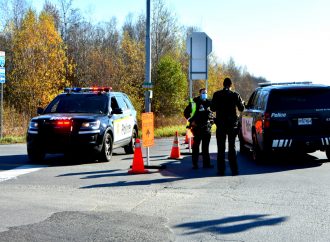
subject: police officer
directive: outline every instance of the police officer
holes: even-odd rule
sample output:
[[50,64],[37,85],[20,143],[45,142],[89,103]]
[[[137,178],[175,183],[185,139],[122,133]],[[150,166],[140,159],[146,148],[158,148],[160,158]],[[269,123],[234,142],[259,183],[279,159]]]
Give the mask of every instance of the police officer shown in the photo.
[[233,175],[238,175],[238,169],[236,152],[235,141],[238,131],[238,123],[237,108],[240,112],[244,110],[244,103],[240,96],[237,92],[231,90],[232,82],[230,78],[225,78],[223,84],[223,89],[214,93],[211,103],[211,110],[216,112],[216,116],[215,123],[217,127],[216,131],[217,145],[218,149],[217,162],[218,175],[223,176],[225,173],[225,146],[227,135],[228,137],[228,158],[231,170]]
[[188,120],[190,124],[188,128],[191,128],[194,136],[194,141],[192,147],[192,159],[193,169],[198,169],[199,148],[201,141],[202,143],[203,168],[212,168],[215,166],[211,165],[209,151],[209,146],[211,135],[211,129],[213,122],[213,114],[210,108],[211,102],[207,98],[207,89],[203,88],[199,90],[200,96],[194,98],[192,103],[191,103],[185,108],[184,113],[185,118]]

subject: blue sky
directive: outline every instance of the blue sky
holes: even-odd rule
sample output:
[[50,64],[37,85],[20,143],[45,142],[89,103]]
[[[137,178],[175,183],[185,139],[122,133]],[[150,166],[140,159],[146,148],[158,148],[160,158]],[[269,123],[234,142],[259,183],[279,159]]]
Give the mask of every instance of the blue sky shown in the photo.
[[[231,56],[238,66],[245,66],[250,73],[256,76],[261,76],[273,82],[294,81],[312,81],[318,83],[330,84],[330,34],[330,0],[202,0],[165,0],[166,5],[177,15],[179,25],[192,26],[197,26],[213,40],[213,53],[217,56],[219,61],[228,61]],[[118,20],[120,26],[124,21],[126,16],[131,12],[136,16],[145,12],[146,0],[73,0],[74,6],[80,9],[86,18],[96,23],[100,21],[106,21],[115,16]],[[45,2],[40,0],[32,0],[33,5],[37,8],[39,2]]]

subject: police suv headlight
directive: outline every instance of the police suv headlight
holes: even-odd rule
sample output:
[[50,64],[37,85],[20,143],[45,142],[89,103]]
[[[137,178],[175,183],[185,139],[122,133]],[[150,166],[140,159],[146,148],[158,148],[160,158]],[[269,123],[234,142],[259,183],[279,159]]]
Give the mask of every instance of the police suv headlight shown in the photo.
[[35,121],[30,121],[29,125],[29,129],[38,129],[38,123]]
[[82,129],[99,129],[100,127],[100,122],[98,119],[97,121],[89,122],[83,122],[81,126]]

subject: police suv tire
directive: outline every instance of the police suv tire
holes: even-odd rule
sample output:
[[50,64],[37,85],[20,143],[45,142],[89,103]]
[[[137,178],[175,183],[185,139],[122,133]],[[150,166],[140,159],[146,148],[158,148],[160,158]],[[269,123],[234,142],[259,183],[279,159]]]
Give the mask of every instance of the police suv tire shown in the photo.
[[28,157],[31,162],[42,162],[44,160],[45,156],[45,152],[42,151],[42,150],[34,148],[28,148],[27,151]]
[[101,152],[98,155],[98,160],[102,162],[109,162],[111,160],[113,148],[113,140],[111,134],[108,132],[106,132],[104,136],[103,141]]
[[133,129],[131,140],[129,144],[125,146],[124,147],[125,153],[128,154],[134,154],[134,147],[135,141],[137,137],[137,133],[135,129]]
[[327,155],[328,160],[330,160],[330,148],[327,148],[325,152],[326,152],[326,157]]

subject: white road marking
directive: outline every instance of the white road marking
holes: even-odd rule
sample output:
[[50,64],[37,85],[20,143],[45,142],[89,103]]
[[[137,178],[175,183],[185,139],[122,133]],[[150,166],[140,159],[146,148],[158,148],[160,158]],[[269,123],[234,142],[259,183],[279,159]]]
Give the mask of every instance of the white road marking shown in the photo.
[[40,170],[48,166],[36,165],[23,165],[10,170],[0,172],[0,182],[1,182],[12,179],[17,178],[17,176],[23,175],[26,174]]

